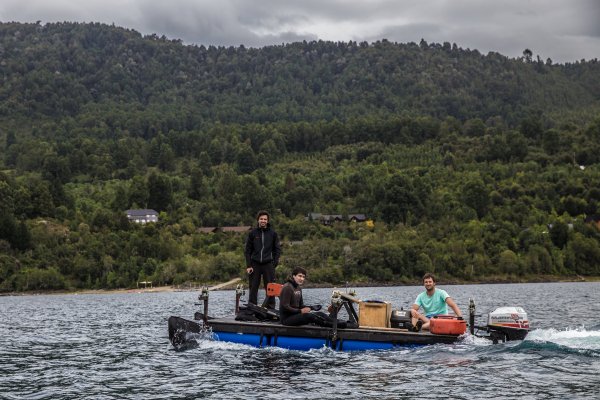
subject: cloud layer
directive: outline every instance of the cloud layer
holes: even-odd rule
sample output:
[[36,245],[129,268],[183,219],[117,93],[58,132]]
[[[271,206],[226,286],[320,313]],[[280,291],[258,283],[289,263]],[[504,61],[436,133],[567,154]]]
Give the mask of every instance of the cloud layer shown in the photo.
[[383,38],[398,42],[418,42],[422,38],[430,42],[450,42],[464,48],[477,49],[483,53],[495,51],[511,57],[518,57],[526,47],[544,59],[550,58],[556,62],[567,62],[600,57],[600,0],[513,0],[497,1],[465,0],[222,0],[172,0],[166,3],[149,0],[3,0],[0,6],[0,21],[41,22],[71,21],[108,23],[136,30],[144,34],[156,34],[194,44],[255,47],[303,40],[362,41],[375,41]]

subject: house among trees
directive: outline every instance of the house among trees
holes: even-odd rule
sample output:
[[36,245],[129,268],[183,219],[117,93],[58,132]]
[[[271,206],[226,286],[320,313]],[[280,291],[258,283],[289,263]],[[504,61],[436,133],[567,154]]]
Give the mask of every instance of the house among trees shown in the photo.
[[[344,221],[343,215],[339,214],[329,214],[313,213],[309,213],[306,218],[307,221],[319,221],[325,225],[331,225],[336,222]],[[366,216],[363,214],[348,214],[347,221],[352,222],[363,222],[367,220]]]
[[351,222],[364,222],[367,220],[366,215],[362,214],[349,214],[348,216],[348,220]]
[[322,223],[326,225],[331,225],[336,222],[340,222],[343,221],[343,216],[339,214],[337,215],[322,215]]
[[242,233],[250,232],[249,231],[253,228],[250,226],[230,226],[228,227],[223,227],[221,228],[222,232]]
[[308,221],[320,221],[321,219],[322,214],[320,213],[308,213],[306,219]]
[[137,223],[145,224],[150,222],[154,223],[158,222],[158,212],[152,209],[131,209],[126,211],[126,214],[129,221]]
[[215,227],[201,227],[196,230],[200,233],[215,233],[217,230],[217,228]]
[[244,233],[248,232],[253,228],[250,226],[228,226],[224,227],[220,227],[222,228],[214,227],[201,227],[196,230],[200,233],[215,233],[220,231],[226,233],[230,232],[233,233]]

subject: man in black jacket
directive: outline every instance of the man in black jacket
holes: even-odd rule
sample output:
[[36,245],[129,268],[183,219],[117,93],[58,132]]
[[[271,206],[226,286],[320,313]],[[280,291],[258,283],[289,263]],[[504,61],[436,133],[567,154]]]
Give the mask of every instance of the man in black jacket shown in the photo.
[[[258,226],[249,233],[245,246],[245,256],[247,268],[246,270],[249,275],[249,303],[257,304],[258,291],[262,277],[265,289],[268,283],[273,282],[275,278],[275,268],[278,264],[281,253],[281,248],[279,239],[277,234],[271,227],[269,221],[270,217],[267,211],[259,211],[257,215],[257,220]],[[275,308],[275,298],[270,298],[266,306],[270,308]]]
[[[331,317],[321,312],[310,312],[314,310],[318,311],[322,307],[318,306],[306,306],[303,301],[301,288],[306,277],[306,270],[300,267],[296,267],[292,272],[292,276],[288,280],[288,281],[282,288],[280,295],[280,317],[282,325],[295,326],[309,324],[315,324],[320,326],[333,327],[333,322]],[[342,329],[347,327],[346,321],[338,321],[338,327]]]
[[300,325],[309,323],[309,317],[305,316],[312,311],[310,307],[304,305],[301,286],[303,284],[306,277],[306,270],[300,267],[296,267],[292,272],[291,278],[289,278],[282,288],[280,295],[280,318],[283,325]]

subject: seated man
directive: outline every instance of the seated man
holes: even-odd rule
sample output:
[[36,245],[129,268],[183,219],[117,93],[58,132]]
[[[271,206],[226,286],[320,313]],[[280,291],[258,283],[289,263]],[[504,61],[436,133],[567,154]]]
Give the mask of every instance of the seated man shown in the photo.
[[[280,318],[283,325],[294,326],[303,325],[311,323],[321,326],[326,326],[330,327],[334,324],[329,316],[321,312],[310,312],[314,309],[319,310],[320,306],[310,307],[303,304],[302,291],[301,287],[305,281],[306,275],[306,270],[300,267],[295,267],[287,283],[282,287],[280,295]],[[345,329],[345,322],[340,321],[338,326]]]
[[[423,283],[426,290],[418,295],[412,307],[411,313],[412,319],[412,327],[409,328],[416,332],[422,329],[429,330],[430,320],[433,316],[448,313],[447,306],[450,306],[458,317],[462,319],[462,313],[453,300],[449,296],[445,290],[440,289],[436,289],[436,283],[434,275],[430,273],[426,273],[423,277]],[[419,308],[424,309],[424,315],[418,312]]]

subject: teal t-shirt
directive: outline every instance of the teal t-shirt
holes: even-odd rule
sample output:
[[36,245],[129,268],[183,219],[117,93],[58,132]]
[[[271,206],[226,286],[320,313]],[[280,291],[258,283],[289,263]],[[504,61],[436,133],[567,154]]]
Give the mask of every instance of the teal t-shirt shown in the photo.
[[449,296],[445,290],[439,289],[436,288],[432,296],[428,296],[426,290],[417,296],[415,303],[423,309],[425,315],[429,315],[448,314],[446,300]]

